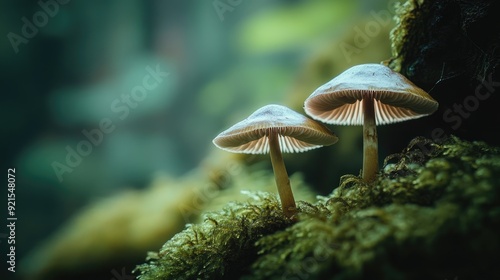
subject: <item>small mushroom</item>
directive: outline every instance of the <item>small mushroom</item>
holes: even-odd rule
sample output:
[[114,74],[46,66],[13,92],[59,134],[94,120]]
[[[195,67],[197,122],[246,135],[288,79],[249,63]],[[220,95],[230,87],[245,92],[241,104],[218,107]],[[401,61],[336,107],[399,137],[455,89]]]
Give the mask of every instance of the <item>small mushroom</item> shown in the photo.
[[278,105],[267,105],[257,110],[247,118],[219,134],[213,141],[216,146],[224,150],[237,153],[258,154],[270,153],[271,160],[275,177],[276,183],[284,214],[288,217],[292,217],[296,212],[296,207],[287,172],[282,157],[282,153],[288,153],[301,152],[320,147],[335,144],[338,140],[337,136],[322,124],[306,117],[284,106]]
[[350,68],[317,89],[305,100],[304,107],[306,113],[313,118],[330,124],[349,125],[363,125],[363,150],[364,155],[362,177],[367,182],[372,182],[375,178],[378,171],[378,145],[376,125],[388,124],[417,118],[431,114],[437,110],[439,103],[423,90],[415,85],[404,76],[381,64],[362,64]]

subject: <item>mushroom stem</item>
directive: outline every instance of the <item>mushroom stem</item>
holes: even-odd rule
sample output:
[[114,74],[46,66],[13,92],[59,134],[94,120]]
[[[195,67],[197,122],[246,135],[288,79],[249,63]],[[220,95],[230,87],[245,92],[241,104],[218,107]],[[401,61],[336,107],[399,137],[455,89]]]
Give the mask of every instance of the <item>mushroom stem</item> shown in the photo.
[[291,188],[290,183],[281,152],[280,147],[278,135],[277,131],[274,129],[270,129],[268,137],[269,141],[270,153],[271,160],[275,177],[276,183],[284,214],[288,217],[292,217],[296,212],[296,206],[295,202]]
[[362,176],[365,182],[372,182],[375,178],[378,171],[378,140],[377,135],[375,114],[374,107],[374,97],[370,94],[364,96],[362,102],[362,107],[364,115],[363,126],[363,150],[364,154],[363,159],[363,165]]

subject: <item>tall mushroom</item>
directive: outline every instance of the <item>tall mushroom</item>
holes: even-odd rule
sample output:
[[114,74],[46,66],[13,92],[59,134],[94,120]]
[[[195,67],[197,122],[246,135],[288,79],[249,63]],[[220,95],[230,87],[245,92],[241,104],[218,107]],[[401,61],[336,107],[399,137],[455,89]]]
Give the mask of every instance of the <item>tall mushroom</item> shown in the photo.
[[305,112],[313,118],[330,124],[349,125],[363,125],[363,150],[364,155],[362,177],[367,182],[372,182],[375,178],[378,171],[378,145],[376,125],[388,124],[417,118],[431,114],[437,110],[439,103],[423,90],[415,85],[402,75],[381,64],[362,64],[350,68],[317,89],[307,98],[304,104]]
[[267,105],[257,110],[247,118],[219,134],[213,141],[216,146],[224,150],[237,153],[258,154],[270,153],[271,160],[275,177],[276,183],[284,214],[288,217],[293,216],[296,212],[296,207],[288,176],[282,156],[282,152],[287,153],[301,152],[327,145],[331,145],[337,142],[338,138],[327,127],[296,112],[286,107],[279,105]]

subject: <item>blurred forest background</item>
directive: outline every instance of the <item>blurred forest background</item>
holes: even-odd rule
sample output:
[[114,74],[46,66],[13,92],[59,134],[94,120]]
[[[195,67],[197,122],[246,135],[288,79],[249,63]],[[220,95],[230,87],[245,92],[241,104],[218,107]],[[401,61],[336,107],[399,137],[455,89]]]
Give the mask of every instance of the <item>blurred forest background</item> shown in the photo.
[[[163,0],[11,1],[0,1],[1,35],[0,48],[2,100],[1,104],[3,163],[17,170],[17,253],[20,259],[90,202],[116,194],[125,189],[142,189],[148,186],[155,174],[162,173],[175,177],[183,176],[196,167],[214,148],[211,141],[220,132],[262,106],[271,103],[284,104],[302,113],[302,102],[318,87],[348,67],[361,63],[378,63],[391,57],[389,32],[395,23],[389,19],[394,15],[393,1],[350,0],[202,1]],[[303,171],[307,180],[315,183],[318,193],[328,193],[344,173],[358,174],[361,162],[361,128],[331,128],[339,135],[340,143],[328,149],[332,154],[323,168],[312,170],[315,166],[304,166],[301,158],[315,158],[326,150],[321,150],[298,156],[284,156],[289,172]],[[154,88],[147,90],[144,98],[131,105],[123,98],[144,83],[145,76],[150,75],[152,68],[165,73]],[[114,129],[110,133],[102,132],[102,139],[91,145],[91,151],[80,143],[89,139],[83,131],[91,132],[99,129],[103,120]],[[381,140],[381,156],[399,151],[414,135],[398,135],[403,141],[386,146]],[[74,167],[68,166],[67,159],[70,150],[78,151],[79,147],[85,153]],[[389,133],[380,128],[381,139],[389,138]],[[69,168],[58,175],[62,164]],[[51,2],[57,6],[40,5]],[[2,198],[7,195],[3,187]]]

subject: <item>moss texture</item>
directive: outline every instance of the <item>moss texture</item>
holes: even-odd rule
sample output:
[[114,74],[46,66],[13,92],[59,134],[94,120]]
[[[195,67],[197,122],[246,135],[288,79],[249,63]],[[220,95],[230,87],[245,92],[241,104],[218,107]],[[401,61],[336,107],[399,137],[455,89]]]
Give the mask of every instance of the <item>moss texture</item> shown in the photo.
[[204,223],[189,226],[165,244],[159,253],[151,253],[147,264],[138,266],[139,279],[380,279],[491,279],[500,275],[496,260],[500,259],[500,165],[500,150],[479,142],[468,142],[452,137],[441,143],[435,143],[423,138],[416,138],[401,153],[387,157],[382,173],[373,185],[366,185],[357,176],[349,175],[342,177],[340,185],[328,197],[319,197],[314,204],[299,202],[299,213],[295,222],[285,218],[274,195],[263,193],[253,194],[254,201],[230,204],[222,211],[207,214]]

